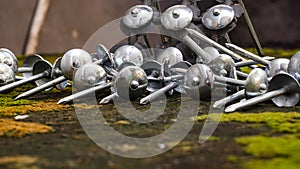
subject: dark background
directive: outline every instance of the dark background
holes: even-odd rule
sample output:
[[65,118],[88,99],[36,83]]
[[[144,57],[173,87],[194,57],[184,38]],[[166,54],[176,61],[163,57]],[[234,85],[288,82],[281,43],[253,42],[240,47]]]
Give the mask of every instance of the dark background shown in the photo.
[[[38,53],[61,53],[71,48],[78,47],[82,47],[83,45],[93,33],[107,23],[122,16],[129,7],[141,3],[137,0],[52,0],[47,19],[41,34],[40,43],[38,49]],[[300,17],[300,0],[243,0],[252,19],[263,47],[288,48],[300,48],[300,37],[299,35],[300,25],[299,21]],[[0,47],[5,47],[12,50],[17,54],[21,53],[25,39],[25,37],[33,11],[35,0],[0,0]],[[246,26],[242,18],[240,19],[236,29],[230,34],[234,43],[244,47],[252,47],[253,45]],[[165,8],[177,0],[163,0],[163,8]]]

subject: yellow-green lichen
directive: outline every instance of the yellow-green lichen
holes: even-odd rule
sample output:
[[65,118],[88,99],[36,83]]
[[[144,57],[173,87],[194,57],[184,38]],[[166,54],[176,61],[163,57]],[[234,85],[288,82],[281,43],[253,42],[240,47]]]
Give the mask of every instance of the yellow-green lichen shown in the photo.
[[20,155],[16,156],[9,156],[1,157],[0,160],[0,166],[2,166],[6,168],[20,169],[24,168],[33,169],[38,169],[40,168],[36,166],[36,163],[40,160],[36,157],[29,156],[23,155]]
[[[24,104],[16,104],[18,103],[16,102],[8,102],[7,104],[11,106],[0,106],[0,117],[3,116],[9,117],[19,115],[26,114],[32,112],[49,111],[55,111],[64,109],[70,107],[67,105],[59,105],[55,103],[57,102],[43,102],[45,101],[36,102],[28,101],[28,102],[24,100],[20,100],[19,103],[24,103]],[[28,103],[30,104],[25,104],[26,103]]]
[[[277,49],[267,48],[263,48],[263,51],[266,56],[272,56],[277,58],[282,57],[286,57],[288,58],[292,56],[299,51],[300,51],[300,49],[289,49],[291,50],[283,49]],[[253,53],[257,54],[257,52],[255,48],[248,48],[247,50]]]
[[300,164],[300,139],[299,135],[286,135],[284,136],[269,137],[261,136],[249,136],[236,138],[236,142],[243,146],[246,153],[255,157],[255,159],[247,161],[242,164],[245,169],[275,169],[273,168],[280,169],[294,169],[299,168]]
[[29,134],[33,134],[37,133],[41,134],[44,133],[53,132],[54,130],[52,127],[40,124],[35,123],[23,122],[19,122],[9,119],[0,119],[0,137],[4,136],[9,137],[21,137]]
[[226,114],[222,114],[221,119],[219,114],[216,114],[204,115],[196,117],[196,121],[202,121],[208,118],[208,117],[212,120],[219,120],[220,118],[220,122],[230,122],[251,123],[260,123],[265,124],[274,130],[274,132],[280,132],[295,133],[300,132],[300,113],[294,112],[283,113],[281,112],[274,112],[252,113],[239,113],[235,112],[237,113]]

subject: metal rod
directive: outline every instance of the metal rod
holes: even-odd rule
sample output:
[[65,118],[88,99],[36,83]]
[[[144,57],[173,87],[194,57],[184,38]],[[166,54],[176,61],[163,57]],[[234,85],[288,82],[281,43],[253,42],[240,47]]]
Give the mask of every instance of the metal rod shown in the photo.
[[111,83],[107,83],[102,85],[101,85],[90,88],[76,93],[64,98],[60,100],[59,100],[57,104],[65,104],[71,102],[73,100],[80,98],[89,94],[94,93],[98,91],[102,90],[106,88],[111,87]]
[[113,100],[114,98],[118,97],[118,94],[116,93],[114,93],[102,99],[99,103],[99,104],[104,105],[102,104],[107,104]]
[[226,46],[232,50],[233,50],[239,53],[245,57],[246,57],[253,60],[266,66],[269,65],[270,61],[266,60],[261,57],[250,52],[242,48],[230,43],[226,43]]
[[248,76],[248,74],[240,71],[236,71],[236,74],[241,77],[247,78]]
[[23,99],[38,93],[54,86],[61,83],[62,82],[68,80],[63,76],[59,77],[58,78],[44,84],[28,91],[24,93],[21,94],[14,99],[16,100]]
[[24,77],[20,76],[15,76],[15,80],[21,80],[26,79]]
[[242,90],[241,90],[234,94],[226,97],[220,100],[216,101],[213,105],[214,108],[219,108],[226,107],[224,106],[234,101],[245,98],[245,89],[244,89]]
[[13,83],[11,83],[7,85],[0,87],[0,93],[4,92],[11,89],[15,88],[30,82],[35,81],[39,79],[44,78],[48,76],[50,76],[50,71],[45,71],[36,75],[34,75],[28,78],[18,81],[17,81]]
[[278,90],[272,91],[262,95],[255,97],[251,99],[246,100],[232,105],[226,108],[225,111],[226,112],[233,112],[242,108],[254,105],[271,99],[278,96],[285,94],[288,90],[288,88],[286,87]]
[[252,38],[255,44],[257,52],[258,52],[260,56],[264,56],[264,52],[263,52],[261,44],[258,37],[251,20],[249,16],[248,12],[244,4],[243,0],[238,0],[239,3],[242,7],[244,11],[244,17],[248,26],[248,28],[250,32]]
[[210,61],[212,58],[208,55],[209,54],[205,52],[194,40],[187,35],[183,37],[183,42],[187,44],[197,55],[199,57],[205,61],[203,62],[207,62],[206,63]]
[[18,69],[18,73],[28,73],[32,72],[33,68],[31,67],[19,67]]
[[170,83],[166,86],[147,96],[140,100],[140,104],[143,105],[145,105],[151,102],[164,94],[169,91],[177,87],[178,85],[178,83],[176,82],[172,82]]
[[245,81],[234,79],[226,77],[219,76],[215,76],[215,81],[226,83],[234,85],[243,86],[245,86]]
[[202,34],[192,29],[188,28],[186,28],[186,29],[190,35],[191,35],[203,41],[204,41],[209,44],[216,48],[217,48],[222,51],[229,55],[235,60],[239,60],[246,61],[246,59],[234,52],[221,45]]

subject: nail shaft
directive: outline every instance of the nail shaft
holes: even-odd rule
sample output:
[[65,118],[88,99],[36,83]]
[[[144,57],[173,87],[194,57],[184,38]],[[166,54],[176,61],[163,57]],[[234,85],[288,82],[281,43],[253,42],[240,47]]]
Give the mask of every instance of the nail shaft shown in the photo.
[[32,72],[33,68],[32,70],[32,67],[19,67],[18,69],[18,73],[28,73]]
[[33,81],[46,77],[50,75],[49,71],[44,71],[46,72],[43,72],[39,74],[33,76],[22,80],[17,81],[13,83],[11,83],[7,85],[0,87],[0,93],[4,92],[6,91],[20,86]]
[[177,87],[178,85],[178,83],[176,82],[172,82],[170,83],[166,86],[153,93],[151,93],[151,94],[147,96],[142,99],[141,98],[140,104],[143,105],[147,104],[151,102],[164,94],[169,91]]
[[186,36],[183,37],[183,42],[187,44],[187,46],[189,46],[197,55],[199,57],[202,59],[203,59],[204,62],[209,62],[212,58],[197,44],[193,39],[186,35]]
[[234,94],[224,98],[215,102],[213,105],[214,108],[219,108],[226,107],[224,106],[234,101],[245,98],[245,91],[244,89]]
[[248,76],[248,74],[240,71],[236,71],[236,74],[241,77],[247,78]]
[[63,76],[59,77],[58,78],[44,84],[28,91],[24,93],[23,93],[15,98],[15,100],[23,99],[38,93],[54,86],[62,82],[68,80]]
[[113,100],[114,98],[118,97],[117,93],[114,93],[102,99],[99,103],[99,104],[104,105],[102,104],[107,104]]
[[230,106],[225,109],[225,112],[233,112],[242,108],[254,105],[271,99],[278,96],[285,94],[288,90],[289,89],[285,87],[278,90],[272,91],[267,93],[250,99],[234,104]]
[[232,50],[236,51],[237,52],[245,57],[246,57],[253,60],[266,66],[269,65],[270,61],[266,60],[259,56],[252,53],[233,44],[227,43],[226,42],[226,46]]
[[240,86],[245,86],[245,81],[235,79],[219,76],[215,76],[215,81],[216,81],[229,84]]
[[190,35],[191,35],[203,41],[204,41],[209,44],[216,48],[217,48],[222,51],[229,55],[234,59],[236,60],[240,60],[245,61],[246,59],[234,52],[228,49],[214,41],[210,39],[204,35],[203,35],[200,33],[192,29],[186,28],[186,29]]
[[71,101],[82,97],[90,94],[105,89],[109,87],[111,87],[111,83],[107,83],[102,85],[101,85],[90,88],[79,92],[71,95],[60,100],[59,100],[57,104],[65,104],[71,102]]

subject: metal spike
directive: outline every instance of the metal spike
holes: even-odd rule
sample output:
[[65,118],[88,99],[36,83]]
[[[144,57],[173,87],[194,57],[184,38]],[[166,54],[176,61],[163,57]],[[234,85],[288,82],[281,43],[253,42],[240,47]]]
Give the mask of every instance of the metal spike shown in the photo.
[[188,46],[196,53],[200,60],[202,59],[203,61],[207,63],[214,58],[211,58],[209,54],[202,49],[192,38],[186,35],[186,36],[183,37],[183,42]]
[[245,81],[235,79],[226,77],[218,76],[214,76],[215,80],[215,81],[219,82],[226,83],[239,86],[245,86]]
[[248,74],[240,71],[236,71],[237,75],[242,77],[247,78],[248,76]]
[[214,41],[204,35],[203,35],[195,30],[188,28],[186,28],[186,30],[190,35],[195,37],[213,46],[213,47],[217,48],[222,51],[229,55],[235,60],[240,60],[245,61],[246,59],[234,52],[228,49]]
[[59,100],[57,104],[65,104],[71,102],[71,101],[85,96],[89,94],[94,93],[98,91],[100,91],[107,88],[111,87],[111,83],[105,83],[107,84],[102,84],[98,86],[93,87],[79,92],[71,95],[60,100]]
[[244,89],[242,90],[241,90],[232,95],[229,96],[215,102],[213,105],[214,108],[221,108],[230,103],[236,100],[239,100],[245,98],[245,89]]
[[[254,105],[271,99],[274,103],[281,107],[282,106],[288,107],[296,105],[299,101],[299,96],[300,91],[299,82],[292,76],[286,73],[282,73],[274,76],[271,81],[270,84],[269,88],[269,92],[266,93],[262,95],[237,103],[230,106],[225,109],[225,112],[233,112],[242,108]],[[290,95],[297,95],[298,97],[294,97],[294,100],[288,100],[287,98],[291,98]],[[284,82],[286,83],[281,83]],[[277,97],[280,96],[282,97]],[[285,96],[286,93],[286,97]],[[275,98],[275,102],[274,101]]]
[[117,93],[114,93],[102,99],[99,103],[101,105],[107,104],[113,100],[114,98],[118,97]]
[[169,91],[177,87],[178,85],[178,83],[176,82],[172,82],[170,83],[164,87],[149,95],[140,100],[140,104],[143,105],[147,104],[151,102],[164,94]]
[[8,84],[4,86],[0,87],[0,93],[2,93],[6,91],[20,86],[31,82],[42,78],[46,77],[50,75],[50,70],[46,71],[45,71],[39,74],[32,76],[32,77],[17,81],[13,83]]
[[267,66],[270,64],[270,61],[266,60],[259,56],[252,53],[233,44],[227,43],[226,42],[226,46],[232,50],[233,50],[239,53],[245,57],[246,57],[264,65]]
[[[258,64],[258,62],[253,60],[246,60],[248,61],[243,61],[235,63],[235,66],[238,67],[250,66],[253,65]],[[276,58],[267,56],[262,58],[266,60],[269,61],[273,60]]]
[[21,94],[14,99],[16,100],[23,99],[33,95],[50,88],[56,85],[65,81],[66,80],[68,80],[63,76],[59,77],[58,78],[48,82],[42,85],[30,90],[26,92]]

